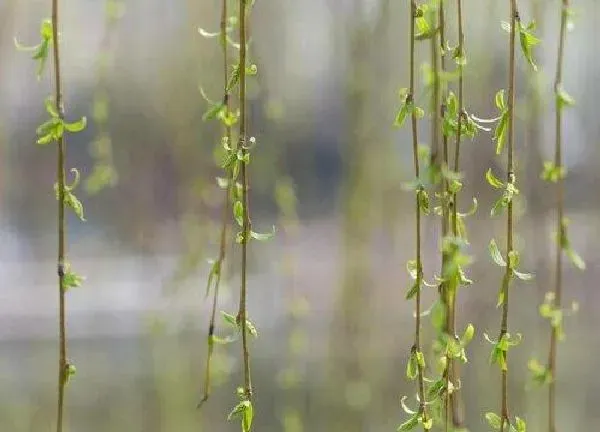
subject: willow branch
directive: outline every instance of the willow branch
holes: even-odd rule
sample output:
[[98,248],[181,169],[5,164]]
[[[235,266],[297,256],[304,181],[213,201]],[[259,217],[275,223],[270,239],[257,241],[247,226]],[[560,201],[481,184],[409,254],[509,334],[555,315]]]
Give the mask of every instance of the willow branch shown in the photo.
[[[249,178],[247,170],[247,164],[243,159],[240,172],[242,187],[243,221],[241,277],[239,309],[237,317],[238,323],[241,329],[244,370],[244,393],[247,399],[251,399],[252,393],[250,370],[250,363],[247,332],[247,252],[251,229],[251,224],[249,212]],[[247,47],[247,9],[246,0],[239,0],[239,81],[239,99],[240,109],[239,132],[239,147],[243,156],[247,156],[248,148],[246,121],[246,79]]]
[[[207,337],[207,355],[205,369],[203,396],[197,407],[199,408],[207,401],[210,395],[211,385],[211,363],[213,354],[214,344],[213,338],[215,329],[216,319],[216,314],[221,278],[224,268],[223,264],[225,260],[226,254],[227,236],[229,216],[229,197],[233,181],[230,171],[228,173],[228,181],[224,193],[224,198],[222,206],[222,220],[220,233],[219,250],[219,255],[215,264],[216,271],[214,283],[212,305],[209,326]],[[230,103],[229,92],[227,88],[229,67],[228,63],[227,24],[228,11],[227,0],[222,0],[220,28],[220,41],[222,49],[223,59],[223,101],[226,112],[230,112]],[[228,124],[224,124],[224,136],[229,144],[231,141],[231,128]],[[209,290],[211,281],[209,276],[209,284],[208,288]]]
[[[61,133],[57,141],[58,212],[58,241],[57,260],[59,303],[59,354],[58,387],[57,416],[56,431],[63,432],[63,417],[65,393],[65,387],[67,379],[67,352],[65,306],[65,286],[64,282],[65,272],[66,239],[65,200],[65,140]],[[60,119],[64,120],[64,107],[62,97],[60,57],[59,25],[59,15],[58,0],[52,0],[52,24],[55,96],[55,107]]]
[[[511,25],[510,30],[509,65],[508,125],[508,146],[507,169],[507,183],[514,184],[515,177],[513,160],[514,146],[514,116],[515,94],[515,43],[517,27],[519,23],[519,17],[516,0],[510,0]],[[507,264],[502,284],[503,301],[502,308],[502,317],[499,341],[508,333],[509,291],[512,268],[508,264],[510,255],[513,250],[513,203],[511,199],[508,203],[507,214],[507,242],[506,247],[507,253],[506,260]],[[502,368],[501,387],[501,427],[500,431],[504,432],[506,426],[510,424],[508,401],[508,367]],[[503,363],[507,365],[507,351],[502,351]]]
[[[555,420],[556,412],[556,379],[557,347],[559,327],[553,325],[551,331],[549,354],[548,368],[551,378],[549,383],[548,400],[548,428],[549,432],[556,432]],[[569,0],[562,0],[562,4],[559,39],[559,44],[554,87],[557,93],[562,85],[562,77],[564,58],[564,48],[566,36],[567,17],[569,5]],[[562,167],[562,111],[559,98],[556,98],[555,117],[555,155],[554,162],[555,166],[559,171]],[[554,307],[560,310],[562,303],[562,246],[561,241],[556,241],[556,248],[555,276],[554,299]],[[557,194],[556,210],[557,222],[557,232],[562,238],[564,209],[564,181],[562,177],[558,179],[556,188]]]

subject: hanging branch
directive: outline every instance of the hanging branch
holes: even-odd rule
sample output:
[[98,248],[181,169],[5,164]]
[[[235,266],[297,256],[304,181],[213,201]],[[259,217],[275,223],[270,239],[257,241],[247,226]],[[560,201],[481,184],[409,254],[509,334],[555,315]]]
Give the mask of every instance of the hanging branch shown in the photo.
[[[67,371],[68,366],[67,361],[66,325],[65,308],[65,291],[64,286],[66,245],[65,201],[65,141],[61,135],[57,141],[57,166],[58,188],[58,249],[57,253],[59,301],[59,361],[57,415],[57,432],[62,432],[63,426],[64,397]],[[62,99],[60,56],[58,33],[59,21],[58,0],[52,0],[52,30],[54,69],[55,87],[54,107],[61,122],[64,118],[64,107]]]
[[81,286],[84,278],[72,271],[67,260],[66,235],[66,222],[65,207],[69,207],[81,221],[85,221],[83,206],[73,192],[80,182],[80,172],[75,168],[71,168],[70,172],[75,176],[71,184],[66,183],[66,144],[64,136],[65,132],[76,133],[82,131],[86,126],[86,116],[73,123],[65,122],[64,106],[62,94],[59,29],[59,15],[58,0],[52,0],[52,12],[51,19],[44,19],[40,27],[41,42],[35,46],[22,46],[15,38],[15,44],[18,50],[32,52],[32,59],[37,62],[37,79],[41,79],[48,57],[52,52],[54,83],[54,95],[49,97],[45,101],[45,108],[50,118],[39,126],[36,131],[38,136],[37,145],[46,146],[55,142],[57,146],[57,180],[54,185],[54,190],[58,201],[57,218],[57,263],[59,306],[58,332],[59,348],[56,432],[62,432],[63,426],[65,399],[65,388],[69,380],[76,372],[76,367],[67,360],[66,311],[66,294],[69,289]]
[[[219,241],[219,253],[217,258],[212,264],[207,283],[206,295],[208,296],[212,287],[213,294],[210,318],[207,337],[207,358],[206,356],[203,396],[198,405],[198,409],[209,399],[211,388],[211,364],[215,342],[227,343],[230,339],[220,339],[215,336],[216,316],[222,273],[226,256],[227,240],[227,234],[229,225],[230,197],[233,182],[232,171],[229,167],[224,167],[226,178],[217,178],[218,184],[224,191],[222,210],[222,218]],[[223,69],[223,98],[219,108],[218,114],[206,116],[209,118],[218,117],[223,125],[223,131],[222,142],[228,146],[231,141],[233,123],[237,120],[235,116],[231,114],[231,108],[228,85],[229,81],[228,43],[227,39],[228,27],[228,9],[227,0],[222,1],[219,39],[222,51]],[[200,30],[201,35],[207,35],[207,31]]]
[[566,173],[562,158],[563,145],[562,140],[562,110],[575,104],[574,99],[563,89],[562,82],[566,34],[570,16],[570,0],[562,0],[559,39],[556,72],[554,85],[555,95],[555,150],[554,161],[544,162],[544,169],[541,176],[544,181],[556,183],[556,200],[557,229],[554,291],[546,294],[545,302],[539,308],[541,315],[549,321],[551,328],[547,367],[542,366],[537,360],[531,360],[529,365],[534,381],[540,384],[548,384],[548,432],[556,432],[556,386],[557,348],[558,342],[564,339],[563,317],[569,313],[577,311],[577,304],[573,303],[571,311],[563,309],[563,289],[562,280],[563,254],[566,254],[573,265],[581,270],[585,269],[585,262],[573,249],[568,238],[567,229],[568,221],[564,215],[564,180]]
[[249,352],[247,340],[247,325],[246,320],[247,308],[246,304],[247,298],[247,249],[251,228],[248,192],[250,183],[247,168],[246,160],[249,156],[246,125],[246,83],[247,25],[246,0],[239,0],[239,42],[240,46],[239,63],[239,101],[240,107],[239,140],[238,148],[241,152],[242,214],[243,215],[242,238],[241,283],[239,309],[236,319],[241,328],[244,371],[244,385],[243,394],[245,399],[251,404],[252,393]]
[[418,18],[422,24],[427,22],[423,20],[424,12],[422,7],[418,8],[415,0],[410,0],[410,13],[411,17],[410,32],[410,87],[401,91],[401,96],[404,100],[395,122],[396,126],[401,126],[409,114],[411,118],[413,153],[415,176],[417,180],[415,202],[415,213],[416,259],[408,264],[409,271],[414,280],[413,285],[407,295],[408,299],[415,297],[415,327],[414,342],[411,348],[410,356],[407,368],[407,375],[409,379],[417,379],[417,397],[419,406],[416,412],[409,409],[404,403],[405,397],[401,400],[403,408],[410,418],[400,425],[398,431],[405,431],[410,430],[421,424],[425,432],[433,427],[433,421],[428,414],[425,396],[424,375],[425,361],[421,346],[421,289],[423,282],[423,272],[421,256],[421,212],[423,208],[428,208],[428,198],[423,186],[420,181],[420,171],[417,120],[424,115],[423,110],[415,106],[415,40],[416,36],[415,25]]
[[489,245],[490,253],[496,264],[505,269],[497,304],[502,307],[502,316],[498,341],[493,341],[486,335],[487,340],[494,346],[491,354],[490,361],[498,364],[501,370],[501,406],[500,415],[490,412],[486,413],[487,423],[503,432],[510,428],[522,432],[526,430],[525,421],[518,417],[511,421],[509,410],[508,381],[508,350],[520,342],[522,336],[518,333],[515,339],[508,331],[509,303],[509,295],[511,282],[514,277],[527,281],[532,279],[533,275],[519,271],[520,253],[514,249],[513,240],[514,229],[513,208],[514,197],[519,193],[516,184],[514,161],[515,143],[514,134],[515,76],[515,60],[516,39],[518,34],[522,52],[533,69],[537,70],[532,54],[532,47],[538,44],[539,40],[533,34],[535,23],[524,26],[521,22],[516,0],[510,0],[511,23],[503,22],[502,27],[510,33],[508,104],[504,101],[504,90],[497,92],[495,101],[500,113],[494,135],[496,142],[496,154],[502,153],[507,132],[507,173],[506,182],[503,182],[494,175],[490,168],[486,174],[486,179],[492,187],[503,190],[502,195],[495,203],[491,211],[492,217],[507,208],[507,221],[506,254],[504,258],[493,238]]

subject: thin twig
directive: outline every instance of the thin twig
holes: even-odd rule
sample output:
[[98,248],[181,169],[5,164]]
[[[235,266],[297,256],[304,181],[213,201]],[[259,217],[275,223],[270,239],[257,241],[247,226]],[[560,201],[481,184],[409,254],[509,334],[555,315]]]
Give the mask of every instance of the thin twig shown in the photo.
[[[458,109],[457,128],[454,159],[454,172],[458,173],[460,166],[459,160],[460,154],[462,127],[462,121],[464,117],[463,108],[464,102],[463,98],[464,86],[463,65],[459,63],[458,68],[459,75],[458,78]],[[465,37],[463,27],[462,0],[457,0],[458,41],[458,50],[460,58],[463,60],[465,55],[464,50]],[[463,420],[459,407],[460,399],[455,390],[450,397],[450,401],[452,408],[452,424],[454,428],[462,427]],[[450,303],[450,309],[449,330],[451,335],[454,336],[456,332],[456,301],[457,293],[453,293]],[[458,195],[455,191],[452,198],[452,233],[454,237],[458,237],[458,217],[457,213],[458,203]],[[452,374],[451,378],[454,382],[458,382],[459,378],[459,372],[456,361],[452,357],[450,368]]]
[[[446,176],[442,175],[442,244],[448,235],[450,228],[450,206],[452,206],[452,202],[448,201],[451,197],[449,191],[449,184]],[[444,413],[445,423],[444,430],[448,432],[452,414],[449,408],[450,404],[450,399],[449,390],[451,382],[451,375],[452,359],[448,351],[446,354],[446,363],[443,373],[445,380],[446,390],[444,400]],[[439,1],[438,17],[440,52],[440,73],[446,72],[445,57],[445,20],[444,1]],[[444,280],[440,286],[440,295],[444,308],[446,319],[444,325],[443,331],[446,335],[450,335],[451,327],[451,296],[449,284]],[[449,166],[448,137],[444,132],[442,135],[442,166],[445,171]],[[447,87],[441,89],[440,115],[442,119],[446,114]],[[448,257],[447,253],[442,248],[442,269],[446,268]]]
[[[510,30],[509,65],[509,84],[508,107],[508,147],[507,170],[507,184],[514,184],[515,177],[513,160],[514,144],[514,116],[515,94],[515,49],[516,29],[520,22],[516,0],[510,0],[511,25]],[[509,289],[512,269],[510,265],[510,255],[513,250],[513,203],[511,199],[508,203],[507,214],[507,244],[506,269],[502,284],[503,301],[502,310],[502,318],[499,341],[508,333],[509,294]],[[505,426],[510,424],[508,401],[508,367],[502,369],[501,399],[501,427],[500,431],[504,432]],[[507,351],[502,351],[503,363],[507,365]]]
[[[552,326],[551,332],[548,365],[548,369],[551,379],[549,383],[548,400],[548,428],[549,432],[556,432],[555,420],[556,410],[556,376],[557,346],[559,327]],[[562,0],[562,5],[560,26],[559,43],[555,81],[554,86],[557,93],[562,83],[562,77],[564,57],[564,48],[566,36],[567,18],[569,4],[569,0]],[[563,253],[561,241],[556,241],[555,279],[554,300],[554,307],[560,310],[562,303],[562,253]],[[555,117],[555,166],[559,171],[562,167],[562,112],[559,98],[556,98]],[[556,185],[557,197],[556,209],[557,215],[557,232],[562,239],[564,207],[564,180],[559,178]]]
[[[242,343],[244,370],[244,395],[249,401],[252,396],[252,388],[251,383],[249,350],[247,340],[247,315],[246,311],[247,289],[247,247],[251,230],[251,224],[249,211],[249,179],[246,162],[242,160],[240,172],[242,187],[243,215],[242,254],[240,299],[237,320],[242,332]],[[246,109],[246,78],[247,24],[246,20],[247,16],[246,0],[239,0],[239,77],[239,99],[240,109],[239,132],[239,146],[243,156],[247,155]]]
[[[224,270],[224,264],[226,256],[227,236],[229,216],[229,206],[230,194],[233,181],[230,170],[228,172],[228,182],[224,192],[224,196],[222,212],[222,221],[220,234],[219,255],[215,266],[217,270],[215,277],[213,292],[212,306],[207,339],[207,352],[203,396],[197,407],[199,408],[207,401],[210,395],[211,385],[211,364],[214,346],[213,339],[216,321],[216,315],[221,277]],[[229,67],[228,63],[227,22],[228,13],[227,0],[222,0],[220,28],[221,33],[220,38],[220,42],[222,47],[223,61],[223,90],[224,94],[223,98],[224,108],[227,112],[230,112],[230,102],[229,93],[227,88],[228,80],[228,71]],[[225,137],[228,143],[231,143],[231,127],[225,123],[224,128]],[[211,283],[210,276],[208,283]]]
[[[63,426],[64,397],[67,374],[67,355],[66,332],[65,303],[65,288],[64,284],[66,251],[65,206],[64,200],[65,196],[65,140],[61,134],[57,141],[58,212],[58,253],[57,261],[59,304],[59,355],[58,388],[57,417],[56,432],[62,432]],[[55,93],[55,107],[60,119],[64,120],[64,109],[62,97],[59,39],[59,20],[58,0],[52,0],[52,23]]]
[[[423,271],[422,272],[421,249],[421,213],[418,192],[415,199],[416,222],[415,220],[416,248],[417,285],[416,296],[415,327],[415,337],[413,351],[421,353],[420,331],[421,333],[421,287]],[[417,6],[415,0],[411,0],[410,52],[410,89],[407,98],[407,103],[414,104],[415,84],[415,21],[417,13]],[[424,372],[421,363],[417,361],[418,365],[418,380],[419,412],[422,416],[423,425],[427,421],[426,404],[424,390]],[[417,116],[416,112],[413,108],[411,117],[412,129],[412,138],[414,161],[415,177],[419,178],[420,172],[418,152],[418,139]]]

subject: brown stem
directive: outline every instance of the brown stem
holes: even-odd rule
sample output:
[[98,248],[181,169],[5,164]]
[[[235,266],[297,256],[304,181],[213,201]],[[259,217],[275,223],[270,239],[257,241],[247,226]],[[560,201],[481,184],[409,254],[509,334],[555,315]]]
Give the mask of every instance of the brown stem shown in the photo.
[[[418,288],[416,294],[415,329],[415,338],[413,350],[420,353],[421,349],[420,335],[421,329],[421,285],[423,270],[422,272],[421,249],[421,213],[419,201],[419,196],[417,193],[415,204],[416,218],[415,222],[417,279]],[[410,89],[407,98],[407,103],[414,104],[415,82],[415,22],[417,11],[416,0],[411,0],[410,52]],[[411,118],[413,151],[415,175],[418,179],[420,173],[419,161],[418,154],[418,138],[417,117],[416,112],[413,108]],[[422,365],[418,363],[418,392],[420,404],[419,408],[419,412],[422,416],[423,423],[427,422],[427,415],[425,402],[424,385],[424,373]]]
[[[59,355],[58,388],[57,416],[56,431],[63,432],[63,417],[66,380],[67,376],[67,359],[65,305],[65,289],[64,285],[66,245],[65,212],[65,160],[66,156],[64,138],[61,134],[57,141],[58,212],[58,249],[57,254],[59,305]],[[58,0],[52,0],[52,22],[55,94],[55,107],[60,119],[64,119],[64,108],[62,98],[59,40],[58,34],[59,20]]]
[[[442,244],[448,235],[450,228],[450,211],[452,206],[452,202],[448,201],[451,197],[449,190],[449,183],[445,176],[442,176]],[[445,59],[445,20],[444,1],[439,2],[438,17],[440,53],[440,70],[443,74],[446,70]],[[450,287],[447,282],[442,282],[440,286],[440,297],[444,307],[446,318],[443,330],[446,335],[451,335],[451,298]],[[444,401],[444,415],[445,421],[444,430],[447,432],[452,421],[452,413],[450,409],[450,396],[448,391],[446,391]],[[446,388],[448,390],[452,381],[452,359],[447,351],[446,356],[446,365],[443,372]],[[442,135],[442,165],[444,169],[448,169],[449,165],[448,137],[444,132]],[[444,87],[441,91],[440,116],[444,118],[446,111],[447,88]],[[442,273],[446,266],[448,259],[447,253],[442,250]],[[439,79],[438,73],[436,78]]]
[[[551,378],[549,385],[548,400],[548,428],[549,432],[556,432],[555,420],[556,408],[556,364],[558,335],[559,327],[553,326],[551,332],[548,364],[548,368]],[[558,52],[555,81],[554,85],[556,93],[559,91],[562,81],[562,73],[564,58],[564,48],[566,36],[567,15],[569,6],[569,0],[562,0],[562,4]],[[562,245],[560,239],[556,244],[554,307],[560,310],[562,303]],[[555,159],[554,164],[559,170],[562,166],[562,119],[560,101],[556,97],[555,118]],[[561,177],[557,183],[557,201],[556,205],[557,219],[557,231],[561,239],[563,235],[564,195],[564,182]]]
[[[206,360],[203,396],[198,405],[198,409],[208,400],[210,393],[211,362],[214,346],[213,337],[215,328],[216,314],[221,277],[224,270],[223,264],[226,256],[227,236],[229,216],[229,203],[230,195],[233,181],[231,171],[228,171],[228,184],[224,192],[224,198],[222,212],[222,222],[220,234],[219,253],[218,259],[216,265],[218,269],[215,278],[211,313],[207,338],[207,356]],[[226,111],[230,112],[230,101],[229,94],[227,90],[228,76],[228,55],[226,35],[228,10],[227,5],[227,0],[223,0],[222,3],[220,27],[221,35],[221,43],[223,55],[223,101]],[[224,131],[228,143],[231,143],[231,127],[225,124]]]
[[[460,163],[459,165],[462,129],[462,121],[465,117],[463,110],[464,98],[463,100],[464,85],[463,66],[458,64],[458,70],[459,74],[458,81],[458,111],[456,141],[454,159],[454,171],[459,172]],[[452,410],[452,424],[454,428],[462,427],[463,420],[459,404],[461,401],[456,389],[450,399]],[[458,49],[460,57],[464,58],[464,41],[465,39],[463,27],[462,0],[457,0],[458,39],[459,39]],[[449,327],[450,334],[454,337],[456,330],[456,299],[457,293],[453,293],[451,297]],[[458,203],[458,194],[454,193],[452,199],[452,232],[454,237],[458,237],[458,217],[457,213]],[[459,371],[455,359],[451,359],[451,379],[456,383],[459,379]]]
[[[247,339],[247,315],[246,311],[247,289],[247,247],[251,230],[251,224],[249,212],[249,200],[248,196],[249,188],[249,180],[246,162],[241,161],[241,167],[240,171],[242,186],[243,216],[242,251],[241,276],[241,283],[239,309],[237,318],[238,324],[241,328],[242,338],[242,345],[244,369],[244,393],[246,398],[250,400],[252,396],[252,389],[251,384],[249,351]],[[247,61],[246,57],[247,51],[247,17],[246,0],[239,0],[239,43],[240,47],[239,52],[239,99],[240,109],[239,132],[239,147],[244,157],[248,153],[248,147],[246,125],[246,65]]]
[[[516,0],[510,0],[511,25],[510,34],[509,67],[508,126],[508,148],[507,171],[507,183],[514,184],[515,179],[513,159],[514,145],[514,115],[515,93],[515,50],[516,28],[520,23]],[[513,249],[513,205],[512,200],[508,202],[507,217],[507,242],[506,271],[503,279],[502,288],[503,295],[502,316],[500,335],[500,341],[508,332],[509,294],[509,289],[512,270],[509,264],[509,257]],[[509,410],[508,405],[508,372],[506,366],[502,371],[502,378],[501,393],[502,397],[501,408],[501,432],[504,432],[505,426],[510,424]],[[507,365],[507,352],[503,350],[504,364]]]

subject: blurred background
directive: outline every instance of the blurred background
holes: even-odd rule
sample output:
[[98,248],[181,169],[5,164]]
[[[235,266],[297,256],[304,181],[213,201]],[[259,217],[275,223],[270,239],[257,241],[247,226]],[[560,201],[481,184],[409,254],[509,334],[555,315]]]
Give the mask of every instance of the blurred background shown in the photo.
[[[414,407],[414,384],[405,379],[405,367],[413,337],[413,303],[403,299],[410,282],[404,264],[413,257],[413,198],[401,186],[413,177],[409,129],[393,129],[399,88],[408,86],[408,1],[374,0],[258,0],[253,8],[251,58],[260,73],[249,81],[250,134],[258,139],[251,166],[253,223],[260,232],[276,224],[278,235],[269,243],[251,243],[249,313],[260,334],[251,347],[257,431],[393,431],[405,416],[398,401],[405,394]],[[233,431],[240,427],[225,417],[236,402],[235,388],[242,382],[239,343],[216,347],[213,395],[201,412],[195,408],[201,396],[210,301],[203,298],[210,258],[216,257],[222,194],[215,184],[215,152],[222,134],[217,121],[201,121],[208,107],[198,88],[217,101],[222,87],[221,51],[217,40],[202,38],[197,28],[218,32],[220,1],[100,0],[62,0],[61,5],[64,92],[68,119],[88,118],[88,129],[68,139],[68,167],[78,167],[83,175],[78,194],[85,207],[85,224],[70,215],[68,223],[68,256],[75,271],[86,276],[85,285],[68,293],[69,357],[78,370],[66,393],[68,430],[90,432]],[[47,118],[42,101],[53,92],[50,70],[37,82],[35,62],[14,47],[13,38],[26,45],[38,44],[40,21],[50,15],[50,1],[0,0],[0,432],[47,431],[54,425],[58,344],[55,244],[54,148],[35,146],[36,127]],[[600,351],[598,305],[600,206],[600,126],[598,114],[600,60],[595,44],[600,10],[597,0],[574,1],[575,25],[567,40],[564,86],[579,103],[564,113],[564,158],[568,170],[566,204],[572,244],[588,263],[586,272],[565,266],[565,302],[579,301],[580,313],[566,319],[567,339],[559,346],[558,413],[560,431],[600,430],[598,358]],[[545,430],[546,392],[531,386],[526,363],[533,356],[546,360],[549,324],[538,315],[538,306],[553,285],[554,188],[539,179],[543,161],[552,159],[554,138],[552,79],[555,71],[560,1],[520,0],[522,19],[537,19],[542,45],[534,51],[540,70],[535,75],[518,53],[516,143],[519,195],[516,229],[524,268],[536,273],[535,282],[513,284],[510,331],[524,333],[524,342],[510,353],[511,414],[526,418],[532,431]],[[503,174],[504,158],[496,157],[490,133],[482,133],[463,146],[464,189],[460,204],[466,209],[475,195],[481,208],[467,221],[474,261],[468,272],[475,284],[460,291],[458,326],[474,323],[478,333],[469,348],[469,364],[463,367],[462,393],[466,406],[466,425],[473,431],[488,430],[482,413],[499,410],[499,372],[487,363],[490,349],[482,333],[497,334],[501,312],[495,306],[502,274],[487,255],[489,238],[504,239],[504,219],[488,217],[496,193],[483,179],[488,166]],[[466,1],[465,6],[468,66],[465,71],[466,109],[484,119],[495,116],[494,94],[507,83],[508,39],[499,22],[508,19],[508,2],[493,0]],[[237,308],[239,250],[232,245],[219,308],[232,313]],[[430,215],[425,221],[425,275],[430,280],[438,271],[438,218]],[[448,1],[448,39],[456,44],[455,2]],[[418,63],[429,62],[429,43],[418,44]],[[427,118],[420,122],[421,141],[428,144],[430,127]],[[435,300],[435,290],[425,290],[426,306]],[[433,335],[430,323],[425,321],[425,341]]]

